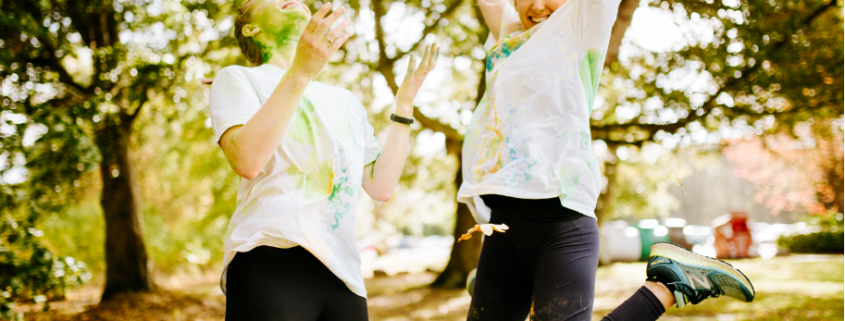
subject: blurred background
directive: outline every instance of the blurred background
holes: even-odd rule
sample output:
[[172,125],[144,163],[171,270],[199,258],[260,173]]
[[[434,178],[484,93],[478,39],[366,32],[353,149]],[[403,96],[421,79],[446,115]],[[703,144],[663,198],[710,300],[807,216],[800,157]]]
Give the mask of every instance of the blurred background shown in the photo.
[[[226,302],[218,286],[226,226],[234,207],[239,178],[229,167],[211,135],[206,81],[231,64],[247,65],[232,35],[233,19],[242,1],[202,0],[0,1],[0,319],[55,320],[223,320]],[[778,320],[843,319],[843,6],[839,0],[622,0],[611,38],[602,81],[592,114],[592,144],[604,177],[596,214],[601,226],[602,243],[595,311],[597,319],[618,305],[641,285],[650,243],[671,240],[701,254],[728,259],[752,278],[759,294],[751,305],[730,299],[709,300],[697,306],[671,310],[663,319]],[[468,273],[476,267],[482,237],[455,244],[454,239],[475,224],[467,208],[456,203],[463,133],[485,88],[483,70],[488,30],[473,0],[333,1],[348,8],[346,15],[353,20],[354,35],[319,76],[320,81],[351,90],[364,102],[379,138],[384,142],[392,100],[410,55],[434,40],[441,45],[440,60],[418,96],[411,153],[400,186],[390,202],[373,202],[363,193],[356,220],[372,320],[464,320],[470,299],[464,288]],[[315,11],[322,1],[304,1]]]

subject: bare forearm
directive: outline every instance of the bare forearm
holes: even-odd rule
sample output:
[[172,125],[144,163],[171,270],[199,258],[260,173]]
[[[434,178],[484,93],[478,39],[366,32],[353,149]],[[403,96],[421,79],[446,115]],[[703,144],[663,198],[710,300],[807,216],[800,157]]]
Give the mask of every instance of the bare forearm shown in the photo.
[[[389,131],[389,135],[380,156],[374,165],[365,166],[365,176],[362,183],[364,190],[374,199],[381,201],[389,200],[401,176],[408,153],[409,144],[410,126],[402,123],[393,123]],[[415,58],[412,54],[409,60],[408,73],[400,86],[396,96],[396,108],[395,113],[397,117],[411,118],[413,114],[413,104],[414,98],[426,76],[434,67],[438,48],[436,44],[426,45],[426,50],[418,69],[416,67]]]
[[502,19],[506,6],[508,6],[507,0],[477,0],[481,12],[486,24],[496,40],[500,39],[499,32],[501,28]]
[[222,139],[221,144],[235,171],[244,176],[253,176],[259,172],[266,160],[270,157],[281,142],[308,83],[310,78],[289,71],[284,76],[266,102],[250,120],[230,136]]
[[389,135],[382,152],[375,164],[373,171],[373,194],[385,201],[390,198],[401,176],[408,153],[409,143],[410,126],[403,124],[395,123],[390,128]]

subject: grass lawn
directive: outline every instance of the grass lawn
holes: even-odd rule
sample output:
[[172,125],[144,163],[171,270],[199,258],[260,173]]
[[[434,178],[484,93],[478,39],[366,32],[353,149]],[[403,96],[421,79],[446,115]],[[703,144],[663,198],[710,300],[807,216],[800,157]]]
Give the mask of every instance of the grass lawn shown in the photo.
[[[700,304],[679,309],[671,308],[660,320],[843,320],[844,257],[840,255],[794,255],[767,260],[757,259],[728,261],[749,276],[757,291],[757,296],[753,303],[746,303],[730,298],[708,299]],[[225,300],[217,287],[216,274],[210,273],[201,277],[162,277],[158,279],[160,289],[153,293],[124,295],[109,303],[97,305],[100,284],[92,284],[70,291],[67,301],[52,303],[52,311],[41,312],[42,305],[22,305],[18,308],[25,313],[27,320],[224,320]],[[461,289],[451,290],[433,289],[426,286],[436,277],[434,273],[416,273],[367,279],[369,314],[371,320],[465,320],[471,298]],[[593,319],[598,320],[625,300],[641,286],[645,278],[645,263],[617,263],[599,268]]]
[[[727,261],[746,274],[752,282],[757,292],[754,302],[746,303],[727,297],[707,300],[698,305],[688,306],[682,309],[672,308],[659,320],[828,320],[843,320],[843,299],[843,256],[801,255],[795,255],[786,257],[778,257],[767,260],[757,259]],[[629,263],[600,268],[597,288],[602,283],[602,277],[619,272],[644,275],[645,263]],[[609,291],[597,296],[597,301],[602,298],[614,298],[613,302],[608,302],[610,307],[605,306],[593,313],[595,321],[623,301],[630,291]]]

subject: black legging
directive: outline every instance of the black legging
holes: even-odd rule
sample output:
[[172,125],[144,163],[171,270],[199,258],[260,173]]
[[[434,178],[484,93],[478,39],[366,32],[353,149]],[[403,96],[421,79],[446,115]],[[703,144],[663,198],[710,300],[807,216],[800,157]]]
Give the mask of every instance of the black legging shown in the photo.
[[[562,215],[571,220],[560,222],[541,221],[535,218],[546,216],[535,213],[516,213],[514,209],[521,211],[560,211],[559,201],[555,203],[559,208],[548,209],[549,202],[542,203],[529,200],[512,199],[508,204],[501,204],[502,197],[498,197],[497,202],[493,202],[491,224],[506,224],[511,228],[505,233],[495,233],[484,240],[467,320],[493,320],[524,321],[530,313],[531,320],[591,320],[596,274],[599,256],[599,230],[595,219],[581,215]],[[664,311],[662,304],[648,289],[642,288],[627,301],[604,319],[611,320],[656,320]],[[537,206],[526,206],[529,202]],[[486,204],[489,197],[484,197]]]
[[245,253],[238,253],[228,267],[227,284],[226,321],[261,321],[268,320],[293,321],[338,320],[363,321],[368,320],[366,299],[355,294],[313,255],[302,247],[284,249],[262,246]]

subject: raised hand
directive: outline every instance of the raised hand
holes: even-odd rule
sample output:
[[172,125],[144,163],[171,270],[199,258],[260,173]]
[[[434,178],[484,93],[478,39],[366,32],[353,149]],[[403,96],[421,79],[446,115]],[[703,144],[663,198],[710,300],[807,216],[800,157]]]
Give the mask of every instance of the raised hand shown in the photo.
[[313,15],[300,38],[296,48],[296,53],[290,69],[294,72],[301,73],[306,76],[313,79],[325,66],[331,57],[348,39],[352,32],[344,30],[352,23],[349,19],[345,18],[341,24],[330,31],[329,28],[346,11],[342,6],[327,16],[328,13],[331,9],[331,3],[326,3]]
[[396,116],[411,117],[413,113],[413,101],[419,89],[430,71],[434,69],[438,53],[439,46],[436,43],[426,46],[425,53],[418,67],[415,58],[412,54],[409,61],[408,71],[398,90],[396,97]]

